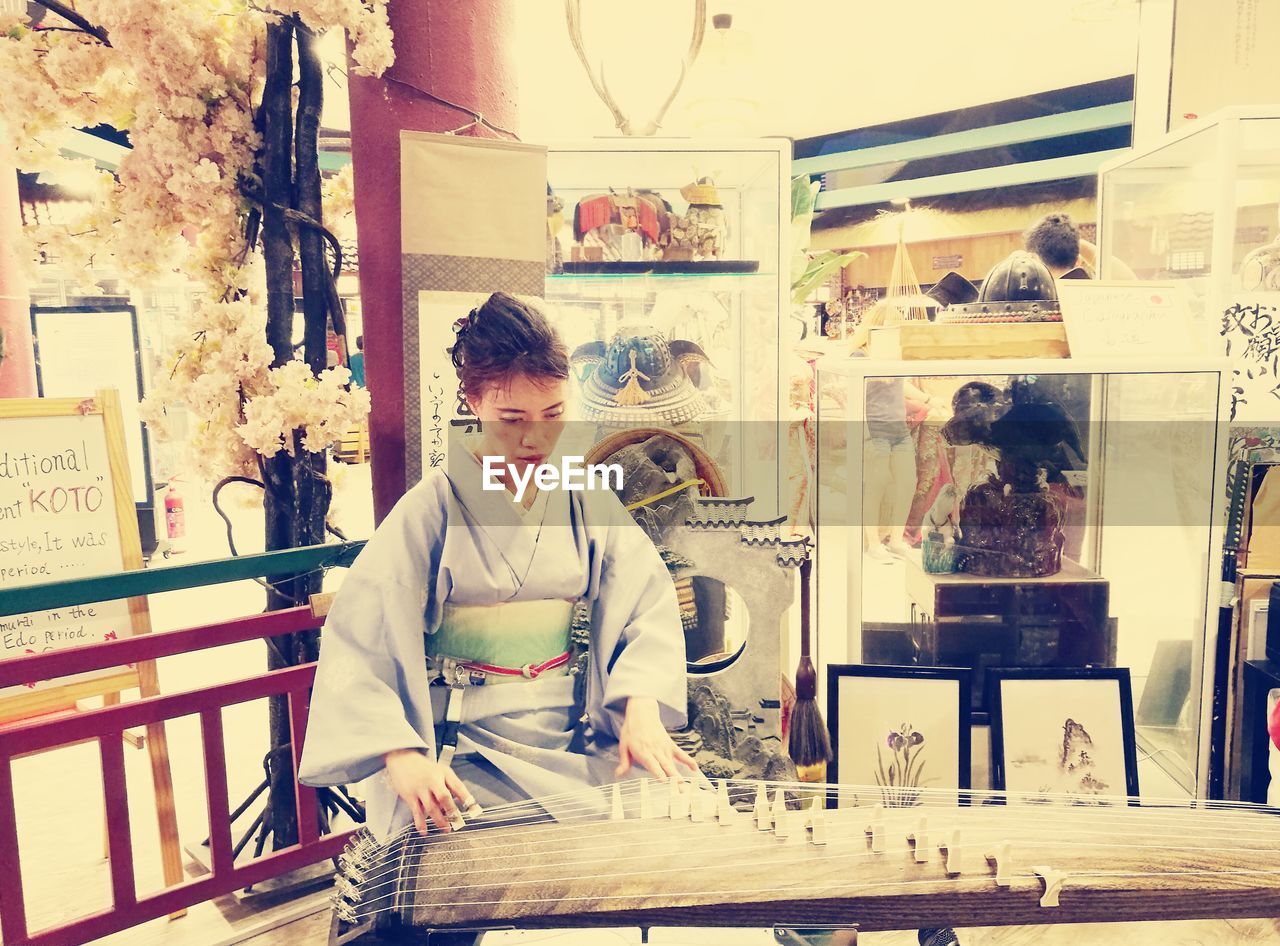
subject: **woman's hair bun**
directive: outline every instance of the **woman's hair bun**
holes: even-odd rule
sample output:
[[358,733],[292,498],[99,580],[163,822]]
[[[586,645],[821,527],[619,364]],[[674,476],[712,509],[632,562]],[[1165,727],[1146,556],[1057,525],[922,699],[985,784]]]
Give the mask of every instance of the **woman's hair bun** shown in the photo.
[[465,395],[477,399],[494,383],[504,384],[517,374],[549,380],[565,380],[569,375],[568,351],[558,334],[541,311],[533,305],[506,293],[496,292],[455,325],[456,341],[450,352]]

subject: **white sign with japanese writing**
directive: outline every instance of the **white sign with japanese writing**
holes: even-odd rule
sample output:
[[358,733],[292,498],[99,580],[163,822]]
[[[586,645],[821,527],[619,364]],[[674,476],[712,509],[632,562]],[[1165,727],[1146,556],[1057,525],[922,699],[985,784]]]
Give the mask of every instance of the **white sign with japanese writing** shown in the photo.
[[1231,421],[1237,425],[1280,426],[1280,293],[1272,292],[1240,293],[1233,297],[1223,309],[1220,328],[1232,366],[1231,395]]
[[1072,358],[1132,358],[1136,356],[1170,356],[1204,354],[1204,340],[1199,336],[1181,288],[1173,284],[1142,282],[1110,282],[1087,280],[1062,280],[1056,283]]
[[473,308],[482,304],[489,296],[489,292],[422,291],[418,294],[421,416],[422,422],[422,468],[424,475],[431,470],[445,465],[451,431],[455,434],[477,430],[477,421],[462,397],[459,381],[449,350],[456,341],[457,320],[467,316]]

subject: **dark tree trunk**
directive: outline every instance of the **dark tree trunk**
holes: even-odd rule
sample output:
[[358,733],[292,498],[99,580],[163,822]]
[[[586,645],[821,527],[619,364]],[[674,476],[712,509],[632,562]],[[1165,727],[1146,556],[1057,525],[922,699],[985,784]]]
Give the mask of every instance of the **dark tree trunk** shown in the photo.
[[[263,197],[262,241],[266,268],[268,317],[267,338],[273,350],[273,366],[280,366],[293,359],[294,285],[294,248],[283,209],[292,203],[293,184],[292,123],[293,24],[284,18],[268,26],[266,76],[263,97]],[[284,699],[269,700],[269,752],[266,765],[270,788],[265,816],[275,850],[297,842],[296,808],[293,787],[289,717]],[[301,456],[295,458],[282,451],[264,462],[265,547],[268,551],[297,547],[298,494],[295,486],[298,467],[306,465]],[[266,602],[269,610],[287,608],[298,602],[298,580],[277,577]],[[268,667],[273,670],[295,664],[298,642],[289,634],[275,639],[276,648],[268,650]]]
[[[273,366],[280,366],[292,359],[293,279],[294,253],[284,211],[289,204],[292,192],[292,22],[286,19],[268,25],[266,68],[262,107],[263,115],[263,150],[262,163],[264,202],[262,228],[262,239],[266,270],[268,316],[267,339],[273,350]],[[268,548],[272,532],[268,529]]]
[[[324,77],[314,34],[299,24],[296,29],[298,56],[299,91],[295,133],[296,167],[295,209],[318,223],[322,218],[322,190],[318,151]],[[327,357],[328,289],[329,275],[325,255],[324,237],[312,227],[299,227],[298,236],[305,319],[304,356],[313,373],[318,374],[325,370]]]

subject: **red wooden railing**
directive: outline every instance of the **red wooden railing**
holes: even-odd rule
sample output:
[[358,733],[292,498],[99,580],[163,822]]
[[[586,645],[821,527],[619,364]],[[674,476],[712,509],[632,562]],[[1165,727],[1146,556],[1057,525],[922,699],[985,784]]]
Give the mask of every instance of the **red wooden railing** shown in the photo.
[[[0,924],[0,937],[11,946],[72,946],[155,919],[341,853],[350,832],[319,836],[316,791],[296,783],[297,764],[306,727],[309,695],[316,665],[306,664],[199,689],[158,696],[54,718],[27,720],[0,726]],[[88,739],[98,741],[101,754],[113,906],[39,931],[30,931],[23,891],[11,762],[22,755]],[[212,863],[212,873],[142,897],[137,896],[123,744],[123,731],[192,714],[200,715]],[[295,783],[299,831],[298,843],[238,866],[233,861],[222,710],[226,706],[279,695],[287,696],[293,733]],[[315,628],[321,623],[308,607],[300,607],[200,627],[88,645],[0,662],[0,688],[164,657]]]

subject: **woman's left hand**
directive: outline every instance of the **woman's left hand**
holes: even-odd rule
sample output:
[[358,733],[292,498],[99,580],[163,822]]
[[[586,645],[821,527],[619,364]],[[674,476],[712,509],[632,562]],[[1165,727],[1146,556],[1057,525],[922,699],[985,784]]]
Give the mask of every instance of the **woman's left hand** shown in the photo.
[[628,701],[623,723],[618,740],[620,763],[615,773],[618,778],[624,776],[635,763],[641,765],[662,780],[681,776],[680,766],[686,767],[690,774],[698,771],[696,764],[690,756],[675,745],[661,721],[657,701],[653,699],[632,697]]

